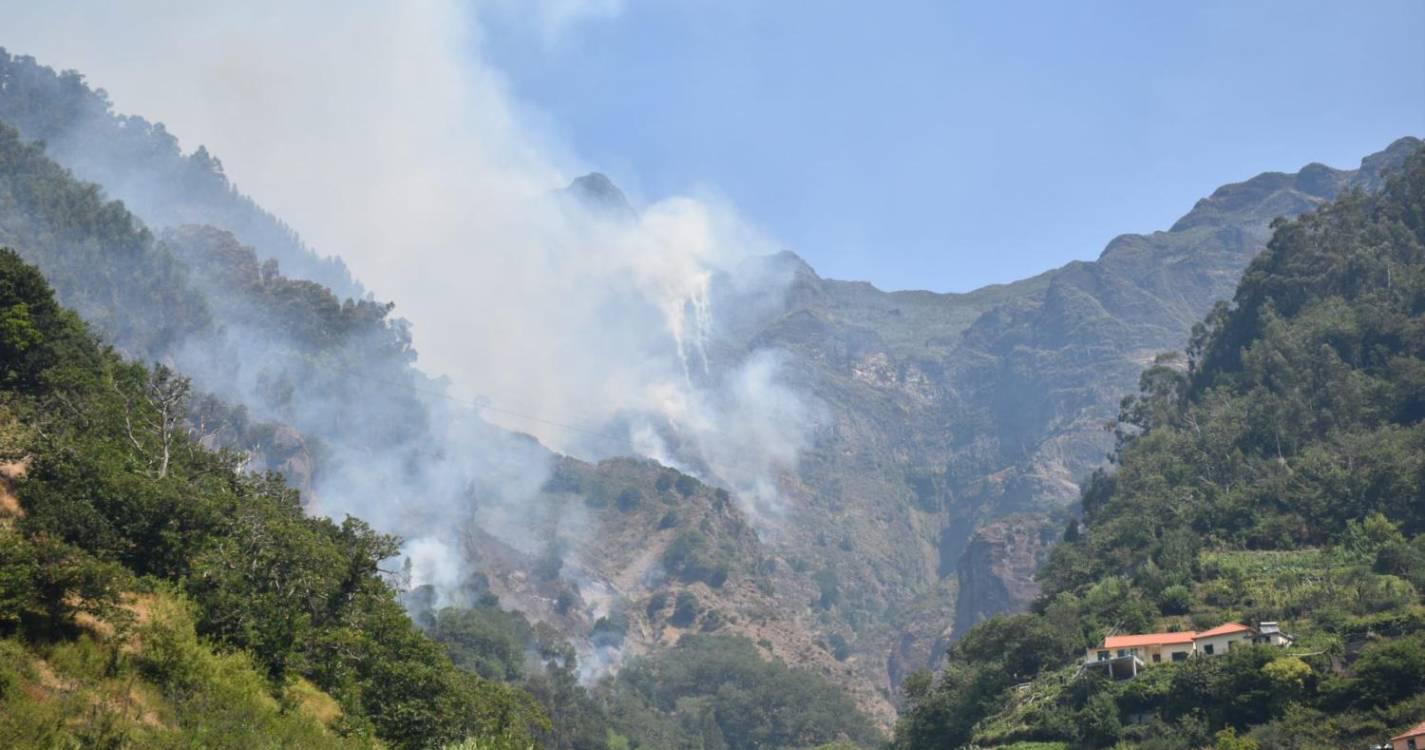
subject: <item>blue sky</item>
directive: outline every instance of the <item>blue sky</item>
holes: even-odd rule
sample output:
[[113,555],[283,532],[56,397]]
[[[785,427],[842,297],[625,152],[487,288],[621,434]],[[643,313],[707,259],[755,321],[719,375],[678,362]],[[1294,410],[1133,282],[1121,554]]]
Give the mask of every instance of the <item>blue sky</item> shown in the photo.
[[507,75],[514,95],[546,114],[550,125],[583,159],[644,199],[707,188],[729,197],[743,214],[829,277],[870,280],[881,287],[960,291],[1023,277],[1074,259],[1093,258],[1115,234],[1164,228],[1216,186],[1268,170],[1293,170],[1313,160],[1344,168],[1403,134],[1425,135],[1425,2],[983,2],[769,2],[765,0],[628,0],[619,14],[586,19],[552,38],[507,12],[485,17],[485,56]]

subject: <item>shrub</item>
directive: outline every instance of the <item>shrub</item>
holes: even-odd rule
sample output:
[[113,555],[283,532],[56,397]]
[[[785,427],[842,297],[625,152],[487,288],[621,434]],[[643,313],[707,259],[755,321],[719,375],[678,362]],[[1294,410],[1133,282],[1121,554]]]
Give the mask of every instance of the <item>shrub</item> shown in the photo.
[[658,525],[658,530],[665,530],[678,526],[681,520],[680,514],[675,510],[669,510],[661,518]]
[[665,551],[661,561],[669,573],[686,582],[701,581],[715,588],[723,585],[729,574],[729,564],[721,558],[719,551],[712,548],[706,536],[695,530],[690,529],[679,534]]
[[619,510],[623,512],[630,512],[638,508],[643,503],[643,494],[641,490],[630,487],[621,491],[616,500],[616,505]]
[[1159,608],[1164,614],[1173,615],[1180,615],[1188,612],[1192,604],[1192,592],[1186,585],[1175,584],[1167,587],[1159,594],[1158,601]]
[[688,591],[681,591],[676,598],[674,611],[669,620],[670,624],[680,627],[686,627],[691,625],[696,619],[699,613],[699,603],[696,595]]
[[646,607],[646,613],[650,620],[654,619],[658,615],[663,611],[667,604],[669,599],[669,593],[660,590],[651,596]]
[[1369,645],[1354,666],[1355,678],[1353,687],[1359,703],[1364,706],[1385,706],[1415,694],[1422,689],[1420,676],[1425,673],[1425,635],[1417,635]]

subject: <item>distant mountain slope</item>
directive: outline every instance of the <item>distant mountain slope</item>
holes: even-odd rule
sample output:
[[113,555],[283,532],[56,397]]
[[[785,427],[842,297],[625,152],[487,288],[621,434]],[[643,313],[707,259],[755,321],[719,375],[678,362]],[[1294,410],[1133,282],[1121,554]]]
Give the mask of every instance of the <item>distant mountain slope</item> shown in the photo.
[[180,151],[176,138],[161,125],[137,116],[116,114],[103,89],[91,89],[76,71],[57,72],[27,56],[12,55],[0,47],[0,120],[17,129],[26,141],[44,141],[48,155],[83,180],[98,184],[154,229],[190,224],[209,224],[226,229],[257,250],[262,259],[277,259],[288,276],[313,281],[331,289],[339,298],[364,296],[365,292],[337,257],[318,257],[290,227],[245,196],[224,175],[221,163],[202,146],[187,156]]
[[[1216,190],[1166,232],[1116,237],[1095,262],[1074,262],[1027,280],[961,294],[883,292],[865,284],[822,279],[790,253],[774,259],[796,276],[785,305],[774,314],[739,322],[725,331],[726,352],[770,346],[789,352],[795,379],[829,407],[831,421],[805,458],[791,492],[800,504],[781,546],[808,552],[817,565],[839,570],[856,600],[845,619],[862,623],[863,649],[889,654],[890,679],[923,662],[954,631],[1003,606],[1023,606],[1036,589],[1025,580],[993,582],[996,571],[963,569],[985,556],[963,556],[979,528],[1014,513],[1053,514],[1075,502],[1079,480],[1104,461],[1113,437],[1103,428],[1154,354],[1183,347],[1193,324],[1218,300],[1229,297],[1243,268],[1265,246],[1273,219],[1307,211],[1351,188],[1377,189],[1385,168],[1398,166],[1420,141],[1405,137],[1348,172],[1311,164],[1295,174],[1269,173]],[[956,619],[954,590],[965,575],[977,577],[976,591],[1021,591],[998,602],[965,601]],[[1015,523],[1021,542],[1001,547],[1034,556],[1048,549],[1035,535],[1028,515]],[[999,566],[1002,571],[1033,571],[1033,559]],[[883,611],[893,628],[882,632]]]
[[[897,727],[895,748],[1154,748],[1373,748],[1419,720],[1425,703],[1425,422],[1425,150],[1417,146],[1400,172],[1376,194],[1349,193],[1299,219],[1277,223],[1268,248],[1250,263],[1229,304],[1216,305],[1194,331],[1184,359],[1166,360],[1143,371],[1138,395],[1123,402],[1118,421],[1115,470],[1096,473],[1083,491],[1083,519],[1072,521],[1040,574],[1045,590],[1028,614],[1001,617],[972,629],[955,645],[942,675],[908,681],[909,708]],[[1238,643],[1228,650],[1203,650],[1183,663],[1150,661],[1133,680],[1113,682],[1082,666],[1086,651],[1110,634],[1200,631],[1225,622],[1272,623],[1296,637],[1290,645]]]

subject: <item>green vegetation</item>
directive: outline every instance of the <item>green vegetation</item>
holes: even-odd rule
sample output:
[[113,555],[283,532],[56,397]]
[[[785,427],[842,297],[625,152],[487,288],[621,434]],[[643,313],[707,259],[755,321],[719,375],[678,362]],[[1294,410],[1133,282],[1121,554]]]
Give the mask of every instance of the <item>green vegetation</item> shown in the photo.
[[[1299,220],[1278,222],[1270,246],[1250,265],[1231,306],[1221,305],[1195,330],[1185,361],[1165,357],[1142,375],[1141,393],[1121,406],[1115,471],[1098,473],[1083,490],[1084,522],[1073,522],[1039,574],[1045,591],[1029,614],[997,617],[974,628],[952,648],[944,674],[914,676],[904,684],[907,707],[893,740],[896,748],[1022,747],[1031,742],[1073,747],[1217,748],[1366,746],[1425,716],[1425,494],[1425,151],[1417,151],[1378,196],[1351,193]],[[1075,664],[1106,633],[1210,626],[1227,619],[1283,621],[1300,639],[1289,649],[1263,646],[1151,668],[1134,680],[1111,683]]]
[[678,535],[665,551],[661,561],[670,574],[686,582],[702,581],[715,588],[723,585],[729,574],[734,550],[714,546],[705,535],[696,530],[686,530]]
[[122,635],[105,625],[106,633],[86,632],[75,638],[37,645],[12,638],[0,640],[0,744],[8,748],[57,747],[226,748],[277,747],[308,748],[374,747],[374,743],[358,734],[340,732],[342,714],[330,698],[301,680],[274,687],[244,653],[215,651],[197,637],[189,607],[177,596],[165,593],[133,600],[143,606],[144,622],[123,628]]
[[[743,638],[686,634],[674,648],[629,660],[616,676],[606,676],[588,688],[579,683],[575,651],[546,625],[530,625],[522,614],[502,611],[491,596],[473,607],[416,612],[416,621],[425,623],[431,636],[445,645],[457,665],[530,692],[552,719],[533,735],[539,746],[555,750],[619,750],[625,748],[679,750],[777,748],[809,748],[822,743],[840,741],[845,748],[876,746],[880,739],[872,725],[840,690],[816,675],[787,668],[781,661],[765,661],[755,645]],[[591,639],[596,648],[617,648],[622,642],[628,619],[618,612],[596,621]],[[690,627],[701,613],[696,597],[685,591],[678,594],[669,622]],[[665,595],[658,608],[669,604]]]
[[201,295],[193,289],[184,266],[155,242],[151,234],[118,203],[106,201],[96,186],[75,181],[70,174],[45,156],[42,146],[24,144],[16,131],[0,122],[0,244],[17,248],[44,273],[47,281],[63,291],[65,304],[106,333],[109,340],[132,352],[155,353],[211,323],[211,315]]
[[751,640],[722,636],[687,635],[673,649],[631,662],[602,690],[611,708],[613,723],[619,733],[639,741],[636,747],[676,750],[779,748],[809,748],[843,739],[850,748],[872,746],[879,740],[877,732],[843,693],[814,675],[790,669],[778,661],[764,661]]
[[17,130],[25,141],[46,143],[52,157],[82,180],[103,185],[146,223],[155,227],[202,223],[223,227],[296,275],[336,291],[341,297],[362,298],[364,294],[338,258],[317,258],[292,229],[237,191],[225,174],[221,163],[202,147],[187,156],[181,152],[177,138],[160,123],[152,123],[139,116],[115,114],[105,91],[88,87],[82,75],[74,71],[57,72],[36,62],[35,58],[10,54],[0,47],[0,119]]
[[[20,503],[0,524],[0,637],[34,661],[76,642],[86,621],[116,627],[125,621],[124,592],[172,585],[178,602],[138,631],[142,649],[130,656],[118,644],[96,645],[88,663],[105,663],[102,681],[133,674],[158,689],[179,717],[168,727],[194,747],[238,724],[280,746],[303,746],[313,729],[274,716],[291,686],[305,680],[336,700],[341,715],[329,728],[336,737],[377,739],[392,747],[421,747],[478,736],[527,737],[547,721],[527,694],[456,669],[440,648],[414,628],[376,568],[396,551],[395,541],[350,518],[340,523],[304,516],[296,494],[275,477],[243,474],[238,456],[202,449],[172,415],[182,414],[187,382],[170,372],[128,363],[96,342],[79,318],[57,305],[46,281],[12,252],[0,249],[0,362],[0,417],[7,460],[25,459],[25,476],[5,479]],[[2,697],[6,716],[70,710],[7,688]],[[115,744],[134,743],[144,730],[127,724],[117,712]],[[22,670],[4,684],[28,680]],[[195,708],[220,702],[223,711]]]

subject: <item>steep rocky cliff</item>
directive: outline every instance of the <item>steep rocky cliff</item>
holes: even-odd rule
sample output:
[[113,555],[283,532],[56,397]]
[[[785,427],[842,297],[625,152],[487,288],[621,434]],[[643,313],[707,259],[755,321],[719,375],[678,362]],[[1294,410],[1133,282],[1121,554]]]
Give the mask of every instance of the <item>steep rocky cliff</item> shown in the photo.
[[957,564],[958,594],[954,633],[964,633],[975,623],[998,613],[1022,610],[1040,594],[1040,587],[1033,576],[1043,561],[1052,541],[1051,529],[1034,517],[1011,517],[990,522],[976,530]]
[[[785,480],[792,520],[767,541],[780,555],[801,557],[812,570],[835,570],[848,594],[825,619],[825,625],[853,630],[856,650],[867,655],[865,676],[886,684],[938,650],[936,645],[986,615],[1022,604],[1033,590],[1028,575],[1047,535],[1041,528],[1071,511],[1081,478],[1103,463],[1113,438],[1104,428],[1146,364],[1158,353],[1183,348],[1192,325],[1217,301],[1229,297],[1244,266],[1264,247],[1272,220],[1309,210],[1347,189],[1379,187],[1381,171],[1398,164],[1419,141],[1408,137],[1363,160],[1359,170],[1338,170],[1313,163],[1295,174],[1268,173],[1214,191],[1167,231],[1115,237],[1095,261],[1077,261],[1029,279],[966,293],[884,292],[867,284],[824,279],[788,252],[772,260],[794,277],[784,305],[772,314],[727,326],[721,356],[734,357],[738,348],[775,347],[789,354],[790,378],[826,406],[827,419],[796,475]],[[1008,527],[994,522],[1015,514]]]

